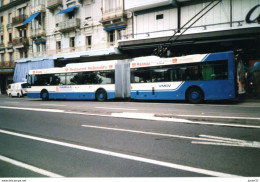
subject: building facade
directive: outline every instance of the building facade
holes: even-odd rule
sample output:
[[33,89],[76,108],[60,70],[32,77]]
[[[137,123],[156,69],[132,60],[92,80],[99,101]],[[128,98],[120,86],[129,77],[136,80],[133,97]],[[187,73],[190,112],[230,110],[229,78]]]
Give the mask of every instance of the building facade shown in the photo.
[[29,0],[2,0],[0,3],[0,62],[0,93],[4,93],[7,85],[13,82],[13,77],[15,65],[15,60],[18,59],[28,57],[29,51],[29,44],[30,26],[24,26],[21,22],[25,21],[29,14]]
[[19,25],[23,30],[26,28],[29,40],[26,46],[26,50],[19,47],[14,49],[23,50],[14,58],[16,65],[13,80],[14,82],[25,81],[25,77],[29,69],[33,69],[48,68],[56,66],[60,67],[72,62],[83,62],[97,60],[106,60],[126,58],[126,55],[122,54],[118,49],[118,40],[122,39],[122,36],[132,33],[132,25],[131,12],[129,16],[124,10],[124,0],[29,0],[27,6],[28,16]]

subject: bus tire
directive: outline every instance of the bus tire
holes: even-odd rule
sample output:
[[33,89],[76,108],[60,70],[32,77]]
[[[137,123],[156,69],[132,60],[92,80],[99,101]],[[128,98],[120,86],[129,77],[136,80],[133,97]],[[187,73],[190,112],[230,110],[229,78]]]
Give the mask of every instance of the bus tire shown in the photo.
[[42,90],[40,96],[43,101],[45,101],[49,100],[49,94],[47,90]]
[[201,103],[204,99],[204,95],[202,90],[198,87],[192,87],[188,89],[186,93],[186,99],[191,103],[196,104]]
[[107,92],[103,89],[98,89],[96,92],[95,97],[96,95],[96,100],[99,101],[106,101],[107,99]]

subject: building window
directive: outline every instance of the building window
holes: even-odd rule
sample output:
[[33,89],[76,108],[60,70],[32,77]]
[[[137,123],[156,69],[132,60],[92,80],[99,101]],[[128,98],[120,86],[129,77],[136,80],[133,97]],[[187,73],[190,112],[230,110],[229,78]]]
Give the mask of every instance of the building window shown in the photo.
[[163,14],[158,14],[160,15],[156,15],[156,20],[164,19],[163,18]]
[[37,50],[37,52],[41,52],[40,45],[41,44],[37,44],[36,46]]
[[13,62],[13,53],[11,52],[9,52],[9,61],[12,62]]
[[3,25],[3,16],[0,16],[0,25]]
[[8,16],[8,23],[12,23],[12,13],[9,13]]
[[115,44],[115,30],[110,31],[108,33],[108,37],[109,45],[112,46]]
[[73,48],[75,47],[75,37],[70,37],[70,47]]
[[8,36],[9,40],[9,42],[12,42],[12,32],[9,32]]
[[4,56],[4,54],[1,54],[1,62],[3,63],[5,61]]
[[45,52],[46,52],[46,43],[43,43],[42,46],[42,51]]
[[57,52],[61,52],[61,41],[57,41],[56,44],[56,48]]
[[4,44],[4,36],[2,34],[0,37],[1,40],[0,41],[1,44]]
[[90,49],[92,44],[92,36],[87,36],[86,39],[86,45],[88,49]]

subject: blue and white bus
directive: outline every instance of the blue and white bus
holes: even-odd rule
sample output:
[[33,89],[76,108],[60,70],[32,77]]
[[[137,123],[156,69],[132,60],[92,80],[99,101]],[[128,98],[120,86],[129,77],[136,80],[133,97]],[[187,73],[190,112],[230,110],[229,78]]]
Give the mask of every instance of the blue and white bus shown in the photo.
[[[104,101],[108,99],[113,99],[117,97],[128,97],[124,95],[126,92],[117,88],[121,88],[125,85],[120,85],[123,81],[124,77],[122,70],[126,64],[122,61],[119,63],[115,60],[113,61],[106,61],[83,63],[68,64],[66,67],[58,68],[44,69],[34,70],[30,70],[27,77],[28,87],[27,92],[27,96],[33,98],[42,98],[42,100],[57,99],[84,99],[93,100]],[[116,90],[115,80],[118,84]],[[118,71],[115,71],[116,65]]]
[[233,52],[224,52],[222,53],[202,54],[179,57],[171,58],[147,57],[137,58],[131,63],[131,99],[152,100],[187,100],[192,103],[198,103],[204,100],[215,100],[234,99],[237,95],[238,87],[240,87],[241,92],[245,91],[241,87],[243,87],[243,74],[237,74],[243,70],[237,70],[238,64],[238,59],[236,63]]
[[186,100],[192,103],[198,103],[204,100],[214,100],[235,99],[238,93],[238,89],[242,94],[244,91],[243,67],[240,60],[236,60],[233,52],[224,52],[222,53],[201,54],[169,58],[162,58],[154,56],[136,58],[129,60],[119,60],[69,64],[65,67],[39,70],[30,70],[28,77],[28,97],[39,98],[43,100],[54,99],[83,99],[103,101],[108,99],[123,98],[130,98],[136,100]]

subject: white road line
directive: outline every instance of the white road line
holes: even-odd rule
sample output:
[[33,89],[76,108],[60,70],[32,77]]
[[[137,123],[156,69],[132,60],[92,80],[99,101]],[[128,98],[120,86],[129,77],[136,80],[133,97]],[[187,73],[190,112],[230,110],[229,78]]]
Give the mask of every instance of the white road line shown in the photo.
[[37,173],[45,176],[52,177],[63,177],[65,176],[61,176],[61,175],[50,172],[43,169],[41,169],[37,167],[30,165],[14,160],[1,155],[0,156],[0,160],[1,160],[8,163],[12,164],[16,166],[18,166]]
[[30,108],[16,107],[1,106],[0,107],[0,108],[7,109],[22,110],[38,111],[45,112],[57,112],[60,113],[65,111],[63,110],[52,109],[48,109],[34,108]]
[[93,128],[106,130],[117,131],[134,133],[148,135],[160,136],[167,137],[178,138],[192,140],[199,140],[197,141],[192,141],[192,143],[197,144],[213,144],[220,145],[220,144],[228,146],[247,147],[256,148],[260,148],[260,142],[252,141],[241,140],[229,138],[220,137],[216,136],[204,135],[199,135],[199,137],[193,137],[178,135],[167,134],[161,133],[149,132],[137,130],[132,130],[116,128],[105,127],[90,125],[82,125],[82,127]]
[[185,117],[192,117],[207,118],[213,118],[228,119],[238,119],[253,120],[260,120],[260,118],[252,117],[244,117],[228,116],[217,116],[201,115],[178,115],[176,116]]
[[[222,126],[234,127],[249,128],[253,128],[260,129],[260,126],[254,125],[235,124],[229,123],[210,122],[191,121],[186,119],[175,118],[165,117],[157,117],[153,114],[145,113],[128,113],[122,112],[124,113],[113,113],[112,112],[111,117],[125,118],[140,119],[147,120],[164,121],[180,123],[195,124],[205,125]],[[175,115],[178,116],[185,116],[183,115]]]
[[101,154],[120,158],[132,160],[140,162],[142,162],[157,165],[175,169],[187,171],[211,176],[224,177],[242,177],[240,176],[234,175],[226,173],[224,173],[198,168],[187,166],[172,163],[155,160],[141,157],[124,154],[111,151],[109,151],[93,148],[88,147],[74,144],[57,141],[38,137],[8,131],[4,130],[0,130],[0,133],[2,133],[10,135],[29,139],[48,143],[62,146],[77,149]]
[[117,110],[133,110],[133,111],[138,109],[134,109],[120,108],[116,108],[102,107],[94,107],[100,109],[104,109]]
[[202,139],[206,139],[209,141],[192,141],[193,144],[197,144],[212,145],[218,145],[229,146],[242,147],[259,148],[260,148],[260,142],[256,141],[250,141],[235,139],[230,138],[222,137],[207,135],[200,135],[198,136],[204,138]]

